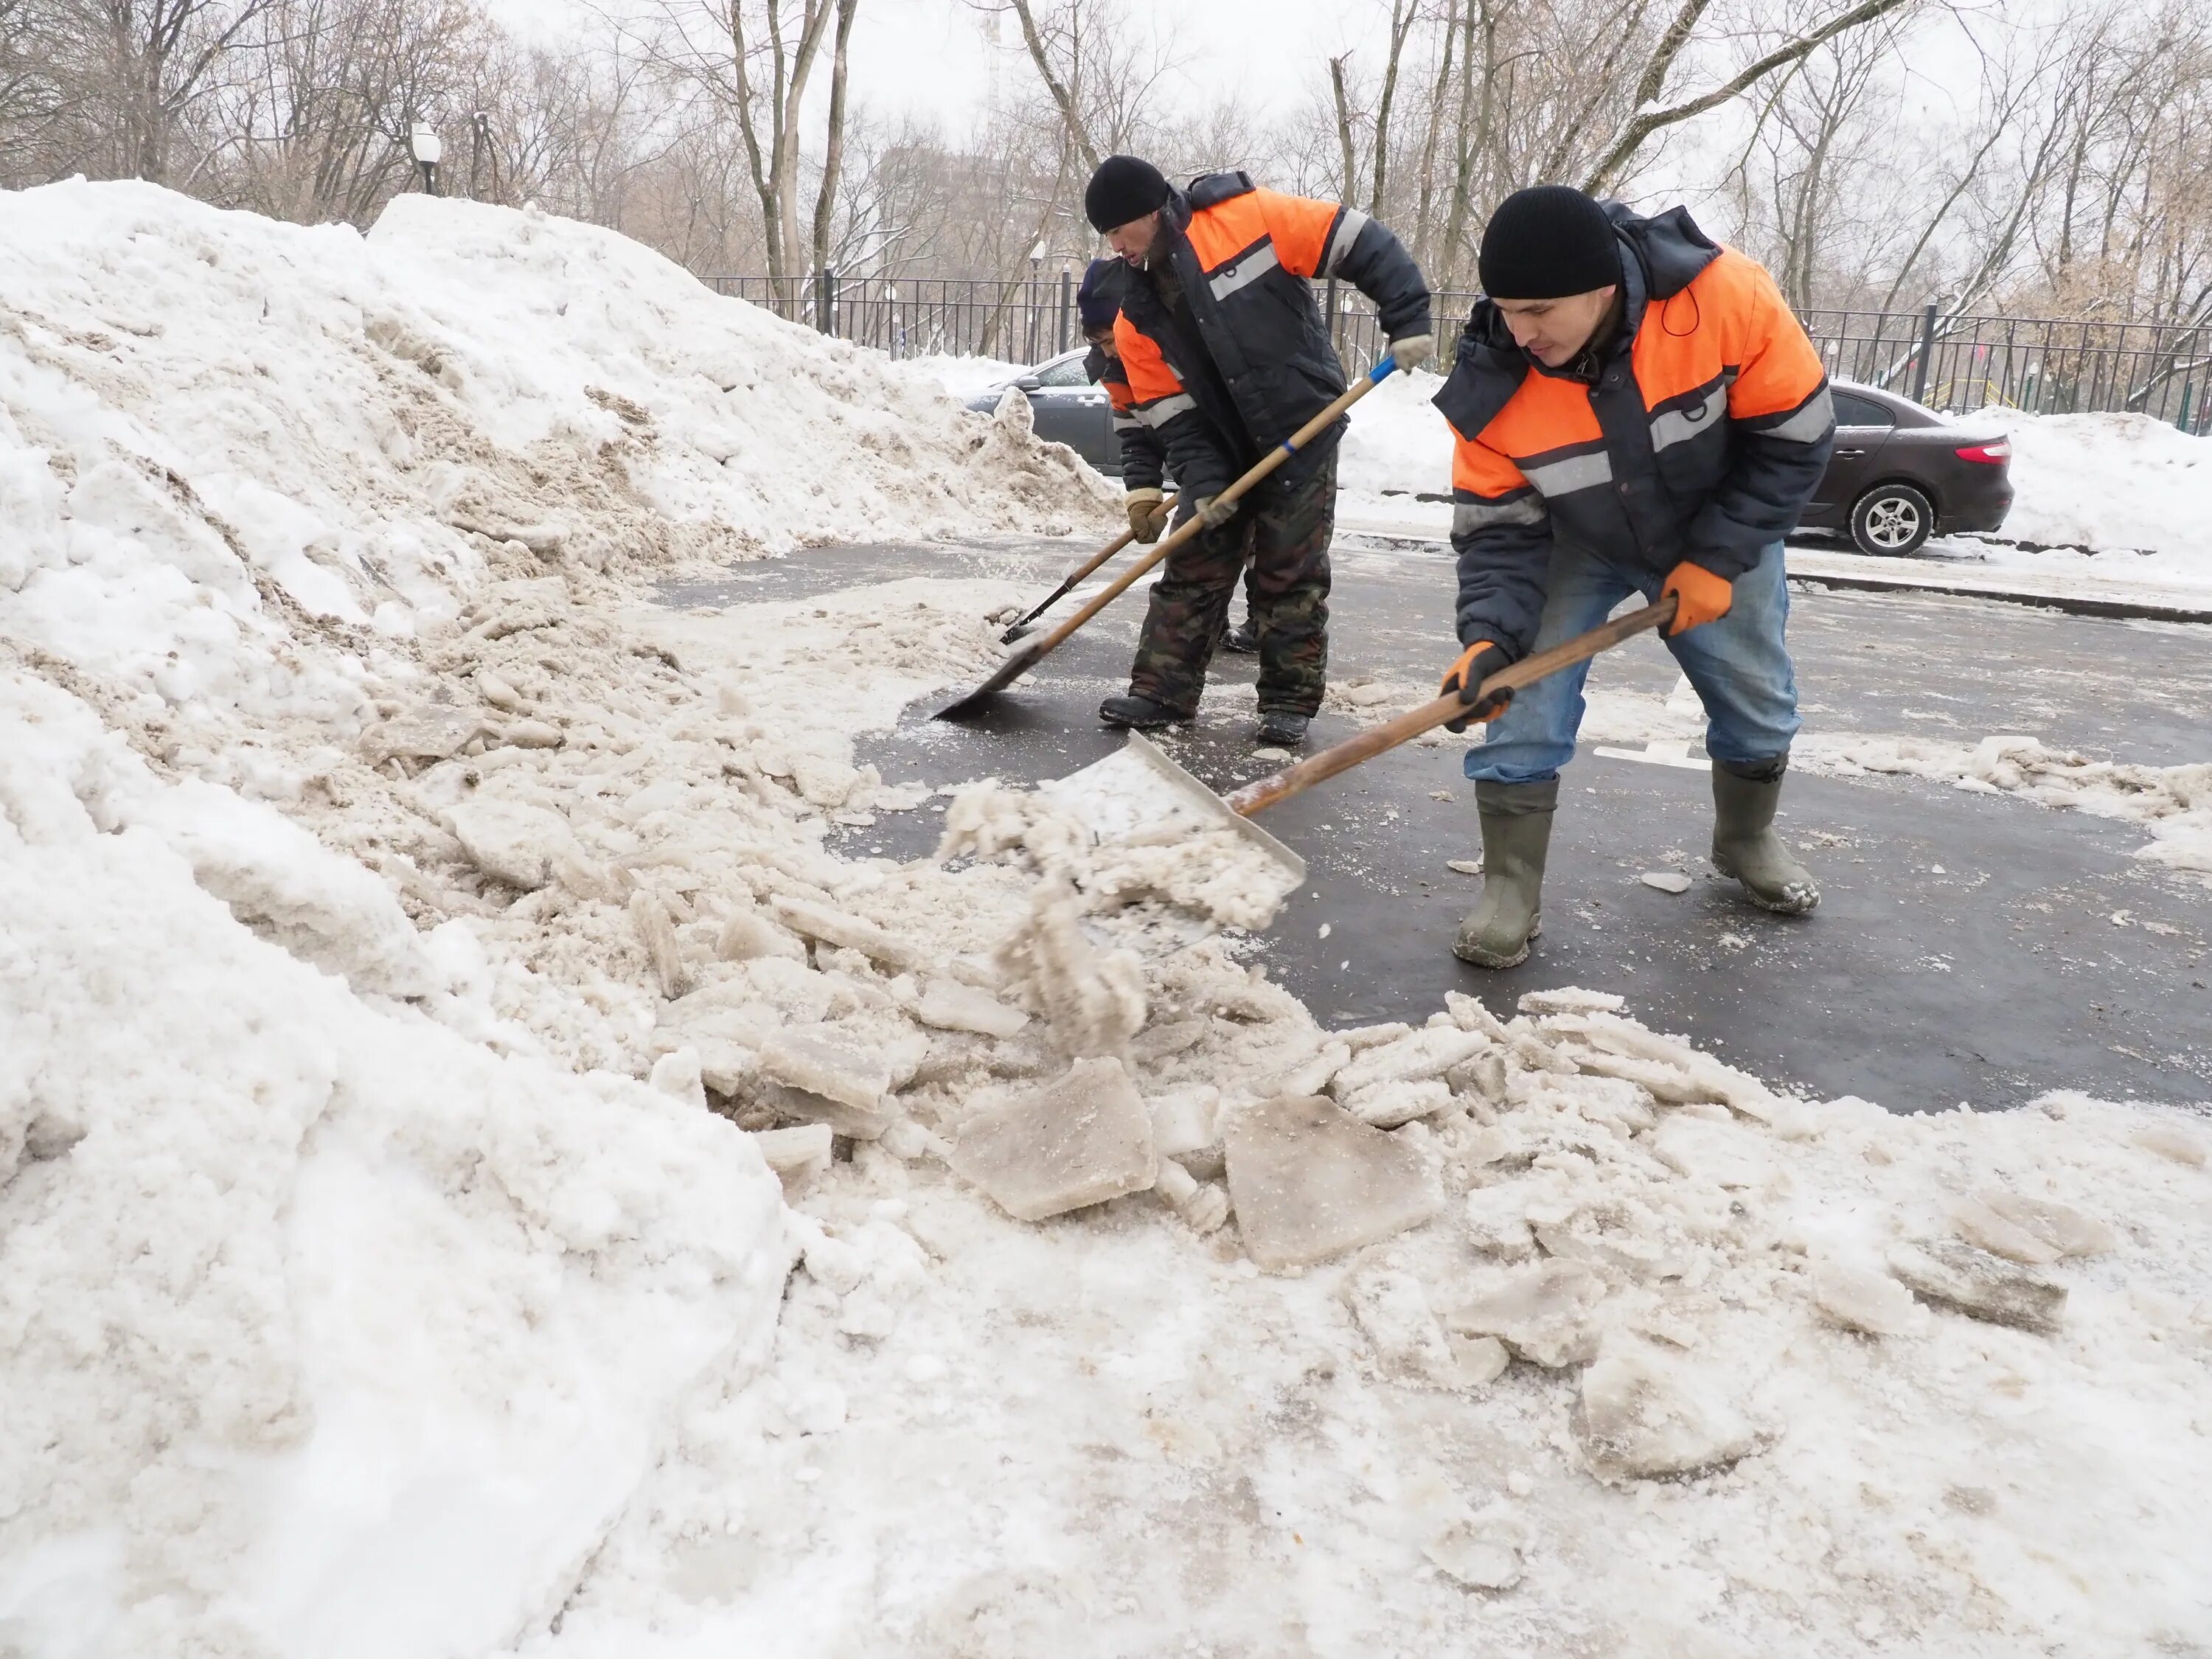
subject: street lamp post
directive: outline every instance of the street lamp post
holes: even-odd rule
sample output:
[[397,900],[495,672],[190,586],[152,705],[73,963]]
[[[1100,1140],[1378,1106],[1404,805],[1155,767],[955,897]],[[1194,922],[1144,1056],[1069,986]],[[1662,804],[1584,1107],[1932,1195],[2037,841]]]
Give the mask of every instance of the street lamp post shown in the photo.
[[425,193],[437,195],[436,178],[438,167],[442,158],[442,141],[427,124],[418,121],[413,125],[410,138],[411,153],[422,173]]

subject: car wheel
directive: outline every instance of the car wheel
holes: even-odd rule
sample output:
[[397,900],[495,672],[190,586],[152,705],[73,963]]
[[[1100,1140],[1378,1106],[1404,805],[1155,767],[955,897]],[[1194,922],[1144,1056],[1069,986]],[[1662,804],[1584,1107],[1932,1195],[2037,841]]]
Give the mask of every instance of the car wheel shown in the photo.
[[1923,491],[1909,484],[1893,483],[1876,487],[1860,498],[1853,509],[1850,526],[1853,542],[1863,553],[1874,556],[1902,556],[1916,552],[1929,538],[1934,529],[1935,514],[1932,503]]

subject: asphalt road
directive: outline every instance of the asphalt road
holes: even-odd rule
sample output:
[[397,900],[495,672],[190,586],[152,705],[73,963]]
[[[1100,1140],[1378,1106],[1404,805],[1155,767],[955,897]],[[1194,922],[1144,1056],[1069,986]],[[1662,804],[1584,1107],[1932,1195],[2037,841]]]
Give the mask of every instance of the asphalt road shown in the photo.
[[[1770,1079],[1908,1109],[2015,1105],[2053,1087],[2169,1102],[2212,1102],[2212,889],[2130,856],[2147,838],[2133,827],[1905,777],[1791,778],[1782,825],[1823,880],[1823,904],[1810,918],[1781,919],[1754,910],[1704,864],[1711,807],[1705,773],[1583,753],[1567,773],[1547,878],[1544,936],[1522,968],[1492,974],[1457,963],[1449,941],[1480,882],[1446,868],[1480,847],[1457,745],[1399,750],[1269,812],[1267,827],[1307,857],[1310,876],[1255,951],[1328,1024],[1426,1017],[1449,988],[1476,992],[1504,1011],[1524,990],[1573,984],[1621,993],[1647,1024],[1684,1032]],[[1994,732],[2027,732],[2098,757],[2169,765],[2212,757],[2212,628],[2106,620],[1973,599],[1814,591],[1794,596],[1791,630],[1808,729],[1917,734],[1968,743]],[[1119,746],[1094,715],[1098,700],[1123,686],[1141,603],[1133,595],[971,725],[937,723],[919,706],[860,753],[890,777],[947,784],[991,775],[1023,782],[1066,774]],[[1449,658],[1449,550],[1349,535],[1339,538],[1332,675],[1430,682]],[[919,574],[1006,576],[1042,596],[1082,552],[1065,544],[1003,541],[957,545],[849,547],[735,568],[726,581],[668,587],[663,599],[679,606],[787,599]],[[1250,757],[1250,659],[1221,658],[1199,725],[1166,746],[1194,774],[1224,789],[1273,769]],[[1592,684],[1667,695],[1678,676],[1663,648],[1639,640],[1597,664]],[[926,808],[846,836],[853,849],[912,857],[934,845],[938,819]],[[1679,898],[1642,885],[1641,872],[1679,868],[1697,878]],[[1351,733],[1350,720],[1326,714],[1316,725],[1316,744]]]

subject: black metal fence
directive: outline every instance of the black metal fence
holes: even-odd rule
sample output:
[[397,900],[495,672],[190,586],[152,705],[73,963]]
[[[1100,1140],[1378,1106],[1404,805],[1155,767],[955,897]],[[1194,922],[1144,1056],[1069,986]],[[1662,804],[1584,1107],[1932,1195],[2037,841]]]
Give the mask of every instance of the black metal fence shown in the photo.
[[[2001,405],[2040,414],[2125,410],[2145,413],[2197,434],[2212,434],[2212,322],[2190,325],[1971,315],[1947,317],[1933,306],[1907,313],[1815,310],[1802,319],[1834,378],[1884,387],[1950,414]],[[1009,283],[929,279],[892,282],[817,274],[796,295],[779,297],[765,277],[727,276],[712,279],[716,291],[769,307],[791,319],[901,357],[969,354],[1034,363],[1077,344],[1072,270]],[[1357,290],[1332,281],[1319,294],[1348,372],[1372,364],[1386,344],[1373,309]],[[1470,292],[1441,291],[1435,297],[1437,316],[1448,336],[1477,297]]]

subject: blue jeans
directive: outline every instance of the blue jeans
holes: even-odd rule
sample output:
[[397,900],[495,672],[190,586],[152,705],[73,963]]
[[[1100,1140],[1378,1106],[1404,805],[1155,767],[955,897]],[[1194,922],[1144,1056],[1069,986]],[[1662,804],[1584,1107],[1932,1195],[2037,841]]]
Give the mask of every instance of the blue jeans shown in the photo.
[[[1719,619],[1664,641],[1708,713],[1706,750],[1717,763],[1753,767],[1785,755],[1799,726],[1793,668],[1784,641],[1789,607],[1782,543],[1763,549],[1759,563],[1733,583],[1730,611]],[[1489,726],[1486,740],[1466,753],[1464,771],[1470,780],[1512,784],[1553,779],[1574,754],[1576,738],[1586,706],[1582,691],[1590,665],[1583,662],[1521,690],[1505,713]],[[1663,576],[1628,572],[1591,553],[1555,549],[1550,568],[1547,597],[1532,654],[1598,626],[1632,592],[1656,602]]]

